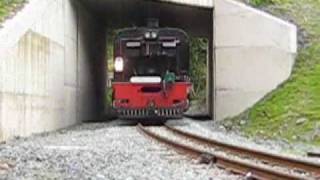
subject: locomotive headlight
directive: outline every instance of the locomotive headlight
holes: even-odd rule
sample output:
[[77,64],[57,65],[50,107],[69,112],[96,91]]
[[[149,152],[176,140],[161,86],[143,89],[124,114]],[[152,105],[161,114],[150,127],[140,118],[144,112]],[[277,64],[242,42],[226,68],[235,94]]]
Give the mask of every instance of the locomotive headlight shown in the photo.
[[151,33],[150,32],[146,32],[144,36],[145,36],[146,39],[150,39],[151,37]]
[[154,39],[156,39],[158,35],[157,34],[156,32],[152,32],[151,34],[151,38]]
[[122,57],[116,57],[115,60],[115,65],[114,65],[116,73],[117,72],[122,72],[124,68],[124,61]]

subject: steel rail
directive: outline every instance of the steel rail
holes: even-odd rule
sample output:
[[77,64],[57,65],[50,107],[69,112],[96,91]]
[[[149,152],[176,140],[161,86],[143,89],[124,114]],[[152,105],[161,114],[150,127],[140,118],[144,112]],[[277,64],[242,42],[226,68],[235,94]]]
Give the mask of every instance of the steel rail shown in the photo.
[[218,147],[233,153],[245,155],[263,160],[273,164],[284,165],[288,167],[293,168],[299,169],[304,171],[312,173],[315,176],[319,176],[320,170],[320,164],[318,164],[310,162],[292,158],[279,155],[266,152],[254,149],[250,149],[245,147],[242,147],[226,143],[212,139],[207,138],[197,135],[184,131],[181,130],[168,125],[165,125],[166,128],[172,132],[178,135],[183,136],[192,140],[207,144],[208,145],[212,147]]
[[167,138],[161,136],[149,130],[140,124],[137,127],[140,132],[149,137],[169,146],[182,153],[187,154],[193,158],[197,158],[205,156],[210,158],[210,161],[214,163],[219,167],[226,169],[250,178],[265,180],[271,180],[269,179],[280,180],[288,180],[305,179],[305,177],[294,175],[289,174],[274,170],[275,169],[263,167],[256,164],[253,164],[232,159],[232,158],[225,157],[211,153],[192,147],[179,143],[173,141]]

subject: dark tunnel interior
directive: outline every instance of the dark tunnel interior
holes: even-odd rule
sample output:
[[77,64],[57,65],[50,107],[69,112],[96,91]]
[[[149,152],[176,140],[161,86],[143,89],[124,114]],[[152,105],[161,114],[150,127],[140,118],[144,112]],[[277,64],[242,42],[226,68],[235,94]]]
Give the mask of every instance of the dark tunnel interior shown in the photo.
[[[180,28],[186,31],[190,36],[206,38],[209,40],[208,67],[208,91],[207,93],[209,116],[213,117],[213,93],[214,80],[213,75],[214,70],[213,63],[213,8],[198,7],[151,0],[80,0],[78,4],[83,8],[78,9],[78,14],[81,14],[81,11],[85,9],[93,18],[90,24],[83,25],[88,27],[86,27],[80,31],[90,41],[84,41],[84,48],[88,50],[90,58],[91,73],[92,89],[84,93],[91,93],[91,99],[82,102],[81,108],[88,108],[84,111],[91,111],[90,113],[98,114],[100,116],[108,116],[109,110],[105,103],[106,93],[106,79],[107,74],[106,55],[106,48],[108,45],[106,39],[108,29],[119,29],[127,27],[135,27],[144,26],[148,18],[155,18],[159,20],[160,27],[173,27]],[[96,106],[91,106],[92,102]],[[78,112],[82,112],[84,110],[78,110]],[[92,118],[94,117],[87,117],[87,119]],[[86,34],[91,33],[91,35]]]

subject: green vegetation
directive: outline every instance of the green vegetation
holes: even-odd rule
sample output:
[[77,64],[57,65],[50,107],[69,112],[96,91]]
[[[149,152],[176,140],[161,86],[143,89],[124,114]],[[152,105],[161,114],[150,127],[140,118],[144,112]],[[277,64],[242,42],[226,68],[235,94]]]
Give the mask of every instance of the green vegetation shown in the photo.
[[[320,1],[316,0],[279,0],[275,1],[265,0],[256,0],[254,5],[269,4],[265,7],[271,10],[274,14],[287,17],[291,17],[298,25],[301,29],[307,33],[303,48],[300,49],[292,75],[287,82],[283,84],[276,90],[272,92],[252,108],[237,117],[233,118],[231,121],[239,125],[244,132],[251,136],[258,136],[268,138],[283,138],[293,142],[304,142],[316,145],[320,145]],[[244,119],[248,122],[243,123]]]
[[17,10],[23,6],[23,4],[28,0],[0,0],[0,23],[2,22],[11,15],[11,13],[15,12]]
[[206,88],[207,68],[207,54],[208,40],[203,38],[190,37],[190,42],[190,75],[192,79],[194,92],[193,93],[191,99],[196,100],[201,104],[205,104],[206,100]]
[[[114,57],[114,39],[117,32],[116,30],[112,30],[112,29],[107,31],[107,44],[106,55],[107,67],[106,67],[108,75],[108,82],[110,82],[113,77],[114,65],[113,59]],[[106,90],[106,99],[105,101],[107,106],[112,106],[112,97],[113,91],[111,87],[108,87]]]
[[249,0],[250,4],[254,6],[261,7],[259,6],[264,6],[274,4],[282,4],[287,3],[291,0]]

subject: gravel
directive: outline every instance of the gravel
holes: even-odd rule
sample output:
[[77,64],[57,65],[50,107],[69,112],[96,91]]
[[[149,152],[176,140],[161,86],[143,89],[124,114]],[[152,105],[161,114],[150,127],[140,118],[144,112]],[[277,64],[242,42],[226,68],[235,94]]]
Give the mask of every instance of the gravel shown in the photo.
[[[191,160],[182,155],[178,154],[170,148],[146,138],[137,131],[136,127],[118,120],[108,123],[89,123],[50,133],[45,133],[32,136],[28,138],[16,138],[0,145],[0,179],[122,179],[126,180],[145,179],[199,179],[203,180],[208,179],[241,179],[240,177],[224,170],[218,168],[214,165],[199,164],[198,160]],[[292,145],[284,142],[248,139],[234,132],[227,131],[222,127],[212,121],[196,121],[185,119],[178,121],[170,121],[175,127],[205,136],[238,145],[265,150],[271,150],[276,153],[286,152],[288,148],[292,148]]]
[[138,132],[135,126],[123,126],[116,121],[111,123],[89,124],[84,124],[71,128],[51,133],[38,134],[28,138],[16,138],[0,145],[0,163],[10,162],[14,164],[13,168],[4,171],[0,169],[0,179],[122,179],[126,180],[157,179],[184,179],[188,180],[223,179],[238,179],[238,177],[223,170],[210,165],[200,164],[195,161],[191,161],[184,156],[178,154],[174,151],[143,136]]

